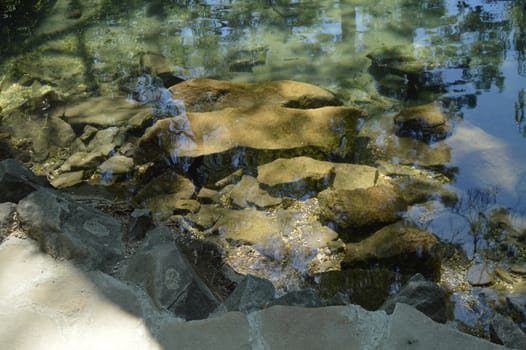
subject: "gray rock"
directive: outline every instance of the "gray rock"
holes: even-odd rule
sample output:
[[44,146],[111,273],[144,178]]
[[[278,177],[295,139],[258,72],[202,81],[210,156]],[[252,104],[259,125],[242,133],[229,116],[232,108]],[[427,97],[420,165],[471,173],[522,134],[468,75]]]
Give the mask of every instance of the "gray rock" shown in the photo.
[[145,288],[148,293],[158,306],[169,310],[178,316],[190,320],[206,318],[220,303],[195,272],[186,258],[180,251],[171,237],[170,231],[165,227],[159,227],[147,233],[147,238],[141,247],[131,259],[125,273],[125,279],[138,284]]
[[479,263],[481,264],[476,264],[471,266],[468,270],[466,274],[466,278],[467,282],[474,286],[484,286],[493,283],[493,271],[488,265],[484,263]]
[[15,203],[7,202],[3,202],[5,203],[0,203],[0,242],[7,236],[9,227],[12,222],[12,218],[14,213],[16,209],[16,205]]
[[45,180],[37,177],[32,172],[17,161],[13,159],[8,159],[0,162],[0,203],[5,202],[9,202],[18,203],[23,198],[32,192],[45,185]]
[[510,312],[514,319],[521,322],[526,322],[526,295],[518,294],[512,294],[506,296],[506,303],[511,312]]
[[320,299],[316,293],[313,289],[303,289],[305,290],[293,291],[288,293],[272,301],[270,305],[285,305],[292,306],[315,307],[321,307],[322,303]]
[[17,210],[22,226],[29,236],[38,241],[44,251],[56,258],[73,259],[89,268],[99,268],[105,271],[110,271],[115,263],[122,258],[123,248],[120,240],[121,230],[121,224],[110,216],[95,209],[83,206],[64,196],[51,190],[39,189],[19,202]]
[[128,223],[128,231],[126,235],[125,239],[132,240],[144,239],[146,232],[154,228],[154,224],[152,214],[150,210],[144,209],[135,209],[130,215]]
[[505,345],[507,347],[517,349],[526,349],[526,335],[522,331],[517,324],[516,324],[511,320],[498,313],[496,313],[493,317],[490,322],[490,331],[491,339],[493,342]]
[[437,285],[427,280],[420,274],[417,274],[410,278],[405,286],[395,295],[391,297],[382,305],[381,309],[386,311],[390,315],[394,310],[396,303],[404,303],[412,306],[434,320],[441,323],[445,323],[447,319],[446,295],[444,291]]
[[241,282],[227,299],[223,303],[228,311],[240,311],[248,313],[262,308],[266,306],[271,302],[275,295],[275,289],[273,285],[270,281],[251,275],[247,275]]

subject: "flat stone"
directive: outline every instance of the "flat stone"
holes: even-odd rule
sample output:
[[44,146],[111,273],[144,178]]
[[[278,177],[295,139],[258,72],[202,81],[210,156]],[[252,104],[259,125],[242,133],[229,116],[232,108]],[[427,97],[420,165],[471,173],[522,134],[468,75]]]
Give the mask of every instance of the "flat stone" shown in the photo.
[[275,206],[282,202],[281,198],[271,196],[268,192],[260,188],[257,180],[253,177],[244,175],[239,183],[235,185],[235,186],[230,193],[230,196],[232,203],[239,207],[244,208],[251,206],[255,206],[259,208],[265,208]]
[[114,98],[101,96],[102,97],[94,97],[71,104],[66,106],[63,112],[65,120],[70,124],[74,126],[79,126],[90,125],[107,127],[108,126],[116,126],[125,125],[130,118],[140,112],[149,112],[150,107],[137,103],[132,103],[127,101],[126,97],[120,96]]
[[79,184],[84,181],[84,170],[78,170],[80,171],[67,172],[59,174],[54,174],[48,175],[48,180],[53,187],[57,189],[65,188],[74,186]]
[[341,190],[337,191],[330,189],[322,191],[318,195],[323,218],[334,223],[339,227],[338,232],[346,239],[356,240],[356,237],[375,230],[381,227],[396,222],[400,217],[400,213],[406,209],[407,205],[400,192],[391,186],[383,185],[377,185],[369,188],[360,188],[352,190]]
[[474,286],[482,286],[489,285],[493,283],[493,271],[487,264],[483,263],[479,263],[471,266],[468,270],[466,274],[466,278],[467,282]]
[[[325,107],[314,109],[296,109],[267,104],[249,108],[227,108],[215,111],[198,113],[188,112],[186,121],[181,121],[181,117],[158,120],[152,127],[148,128],[139,140],[140,151],[137,155],[141,161],[148,161],[181,157],[196,157],[225,152],[240,146],[256,150],[286,150],[310,147],[316,147],[327,151],[336,150],[343,152],[351,152],[347,149],[340,150],[341,138],[345,136],[350,147],[352,137],[358,132],[359,119],[365,117],[364,113],[358,110],[342,107]],[[302,127],[297,127],[300,120]]]
[[192,79],[172,87],[170,90],[176,99],[184,100],[188,111],[207,111],[223,109],[228,107],[245,108],[251,108],[260,105],[263,100],[267,104],[271,104],[296,108],[318,108],[324,106],[338,106],[342,104],[333,93],[319,87],[305,83],[285,80],[265,83],[253,84],[207,79]]
[[102,163],[98,167],[99,172],[103,174],[120,175],[128,173],[132,171],[134,164],[133,159],[122,155],[116,154]]
[[326,188],[331,184],[334,176],[334,165],[330,162],[320,161],[307,157],[298,157],[290,159],[278,159],[258,167],[258,175],[257,180],[261,183],[264,188],[269,189],[272,193],[296,197],[300,197],[312,192],[317,192]]
[[338,163],[334,163],[334,180],[332,185],[335,191],[344,190],[365,189],[376,185],[379,175],[378,171],[376,168],[364,165]]

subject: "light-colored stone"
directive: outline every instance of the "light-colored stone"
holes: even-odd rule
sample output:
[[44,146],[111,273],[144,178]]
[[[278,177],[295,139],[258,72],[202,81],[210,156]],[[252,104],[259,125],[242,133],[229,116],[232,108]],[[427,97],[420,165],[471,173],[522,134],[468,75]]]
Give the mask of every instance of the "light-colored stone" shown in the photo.
[[387,331],[387,335],[382,349],[397,349],[426,350],[430,349],[443,350],[457,349],[468,350],[482,350],[505,349],[505,348],[482,339],[477,338],[458,331],[448,326],[436,323],[411,306],[399,303],[395,307],[393,314],[391,316]]

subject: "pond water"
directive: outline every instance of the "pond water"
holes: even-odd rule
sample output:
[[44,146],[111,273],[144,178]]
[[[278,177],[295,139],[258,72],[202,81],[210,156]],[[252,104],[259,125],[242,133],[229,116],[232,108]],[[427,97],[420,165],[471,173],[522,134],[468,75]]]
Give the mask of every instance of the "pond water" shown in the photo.
[[[523,1],[444,0],[236,1],[219,1],[136,0],[124,2],[109,0],[52,0],[24,6],[24,1],[10,1],[0,6],[2,42],[0,48],[0,110],[4,115],[3,125],[8,125],[7,115],[17,111],[40,128],[43,119],[53,115],[55,107],[89,98],[122,96],[122,100],[150,101],[155,109],[170,107],[179,113],[183,107],[169,104],[165,89],[139,70],[145,57],[160,57],[173,78],[189,79],[204,77],[243,83],[261,83],[279,80],[293,80],[312,84],[333,91],[345,105],[362,109],[370,115],[360,123],[360,137],[368,143],[350,158],[326,157],[330,161],[359,163],[378,167],[378,160],[424,172],[427,177],[445,177],[442,189],[455,193],[458,199],[452,206],[438,196],[412,206],[403,215],[405,219],[449,242],[457,244],[465,251],[468,260],[504,267],[506,271],[525,269],[526,191],[526,122],[524,114],[526,79],[526,9]],[[268,253],[269,245],[260,250],[244,245],[235,247],[228,259],[238,272],[260,273],[285,289],[301,288],[308,266],[321,252],[298,253],[302,244],[292,232],[286,240],[290,246],[289,269],[283,268],[281,252]],[[452,128],[446,139],[428,143],[397,137],[393,127],[393,117],[405,107],[434,103],[446,112]],[[31,142],[24,139],[24,129],[17,133],[1,129],[0,159],[3,153],[18,157],[37,172],[50,175],[72,152],[73,137],[68,141],[55,143],[56,155],[39,152],[35,144],[29,154],[22,150]],[[265,211],[266,218],[287,216],[293,232],[315,221],[319,208],[312,196],[308,195],[287,207]],[[245,208],[251,219],[246,231],[266,221],[258,214],[264,211]],[[456,310],[456,317],[470,326],[474,311]],[[504,287],[512,290],[521,278],[519,273]],[[220,214],[213,214],[225,223],[221,232],[233,225]],[[191,125],[185,123],[182,129],[191,137]],[[202,180],[188,176],[199,187],[205,185]],[[21,123],[18,128],[31,129],[28,123]],[[74,128],[77,136],[87,131]],[[103,183],[107,180],[103,176],[95,179]],[[308,226],[310,230],[322,230],[317,226]],[[273,256],[270,262],[260,255]],[[244,220],[237,216],[229,221]],[[464,290],[471,298],[474,292]]]

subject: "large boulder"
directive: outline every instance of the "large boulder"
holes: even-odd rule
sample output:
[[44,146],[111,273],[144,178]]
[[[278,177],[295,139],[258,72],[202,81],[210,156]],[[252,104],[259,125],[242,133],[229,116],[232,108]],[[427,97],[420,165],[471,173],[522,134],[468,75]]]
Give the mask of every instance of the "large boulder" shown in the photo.
[[382,263],[392,266],[394,263],[403,273],[414,273],[419,272],[432,277],[437,277],[440,267],[438,258],[435,253],[434,248],[439,242],[436,236],[432,234],[406,224],[401,222],[387,226],[377,231],[369,237],[359,242],[346,244],[346,249],[345,256],[342,263],[345,266],[366,266],[372,263]]
[[[340,149],[342,137],[351,138],[357,133],[359,119],[365,117],[364,113],[356,109],[332,106],[313,109],[295,109],[265,103],[263,98],[261,105],[248,108],[230,107],[209,112],[188,112],[184,118],[180,116],[158,120],[152,127],[148,128],[139,140],[140,149],[137,156],[144,161],[167,159],[174,161],[179,157],[198,157],[227,151],[240,146],[258,150],[288,150],[309,147],[315,147],[329,152]],[[351,150],[345,149],[340,151],[348,154]],[[351,140],[346,144],[352,144]]]
[[121,224],[112,217],[97,210],[82,205],[54,191],[45,189],[39,189],[29,195],[19,202],[17,209],[18,216],[24,230],[32,238],[38,241],[43,250],[52,256],[58,258],[73,259],[89,268],[98,268],[104,271],[112,271],[115,263],[123,258],[123,246],[120,240],[121,234]]
[[0,203],[5,202],[12,202],[16,203],[23,198],[46,184],[46,181],[34,175],[32,172],[17,161],[13,159],[8,159],[0,162]]
[[131,258],[124,275],[126,279],[143,286],[158,306],[171,311],[178,316],[190,320],[206,318],[220,303],[217,299],[195,272],[186,258],[180,251],[173,240],[170,231],[162,226],[149,232],[146,239],[135,255]]
[[355,240],[362,237],[366,234],[398,220],[402,211],[406,210],[407,205],[401,193],[391,186],[385,185],[379,185],[366,188],[360,188],[352,190],[342,190],[336,191],[331,189],[325,190],[319,193],[318,197],[322,211],[323,219],[336,224],[342,237],[349,240]]

